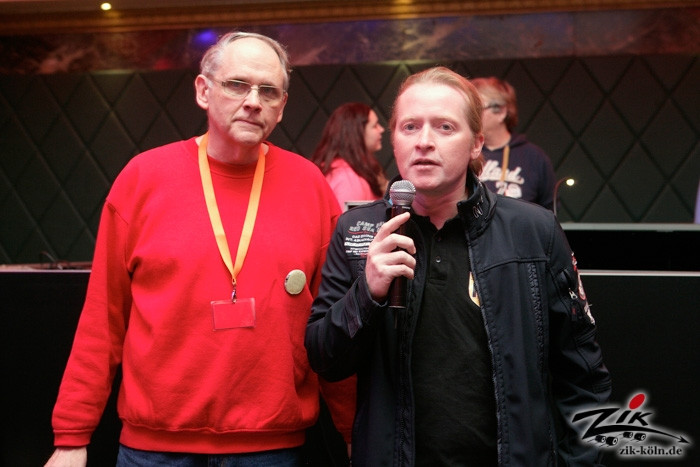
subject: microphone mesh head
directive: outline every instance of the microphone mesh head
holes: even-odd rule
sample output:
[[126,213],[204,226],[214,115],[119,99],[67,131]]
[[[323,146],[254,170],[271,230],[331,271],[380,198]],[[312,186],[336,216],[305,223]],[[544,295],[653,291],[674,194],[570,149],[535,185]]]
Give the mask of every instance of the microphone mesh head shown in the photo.
[[413,184],[408,180],[400,180],[395,182],[391,185],[389,193],[390,195],[390,199],[393,205],[406,206],[410,206],[414,199],[416,190]]

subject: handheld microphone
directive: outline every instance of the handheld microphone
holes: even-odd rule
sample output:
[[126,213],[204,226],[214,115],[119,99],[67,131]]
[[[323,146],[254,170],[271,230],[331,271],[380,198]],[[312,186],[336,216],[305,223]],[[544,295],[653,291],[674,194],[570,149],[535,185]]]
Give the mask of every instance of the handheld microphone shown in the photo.
[[[415,196],[416,190],[413,184],[407,180],[399,180],[392,184],[389,191],[390,197],[392,204],[390,217],[393,218],[405,212],[409,212]],[[406,301],[407,278],[402,276],[393,279],[389,289],[389,307],[396,309],[406,309]],[[405,224],[403,224],[395,231],[401,235],[406,235],[405,230]]]

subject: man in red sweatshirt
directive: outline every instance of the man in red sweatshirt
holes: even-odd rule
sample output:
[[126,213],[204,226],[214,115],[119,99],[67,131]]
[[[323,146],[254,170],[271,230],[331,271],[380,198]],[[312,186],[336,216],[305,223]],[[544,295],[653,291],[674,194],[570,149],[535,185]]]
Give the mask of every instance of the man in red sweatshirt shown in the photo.
[[[236,32],[227,34],[204,55],[195,84],[197,104],[208,113],[208,133],[150,150],[133,158],[114,181],[102,213],[87,296],[53,414],[56,450],[46,466],[86,465],[88,444],[105,407],[117,368],[121,364],[123,377],[118,398],[118,412],[123,424],[117,465],[196,465],[201,462],[218,464],[300,466],[306,429],[314,424],[319,414],[319,381],[309,366],[303,340],[313,296],[317,292],[326,250],[340,207],[321,173],[310,161],[265,141],[283,115],[289,81],[289,59],[282,45],[263,35]],[[327,393],[339,429],[348,437],[353,412],[351,383],[335,389],[350,397],[346,406]]]

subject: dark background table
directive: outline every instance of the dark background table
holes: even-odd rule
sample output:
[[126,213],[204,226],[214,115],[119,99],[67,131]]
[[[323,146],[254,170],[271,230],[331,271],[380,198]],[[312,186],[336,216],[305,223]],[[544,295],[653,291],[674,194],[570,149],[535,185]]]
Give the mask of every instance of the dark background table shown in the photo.
[[[640,392],[647,394],[646,411],[651,411],[653,424],[684,435],[690,440],[684,459],[645,459],[643,465],[700,465],[698,442],[699,416],[696,401],[700,364],[697,348],[699,313],[700,272],[698,266],[698,231],[691,229],[661,230],[649,227],[633,230],[608,228],[578,229],[565,225],[565,230],[578,259],[584,283],[598,326],[598,338],[613,379],[612,403],[625,407],[632,396]],[[0,298],[4,321],[1,327],[3,399],[1,464],[9,466],[41,466],[52,453],[51,413],[64,368],[69,354],[89,275],[89,270],[42,270],[23,267],[2,267],[0,271]],[[114,465],[120,424],[116,415],[114,390],[101,422],[89,448],[89,466]],[[638,465],[642,459],[625,459],[611,451],[606,458],[607,465]]]

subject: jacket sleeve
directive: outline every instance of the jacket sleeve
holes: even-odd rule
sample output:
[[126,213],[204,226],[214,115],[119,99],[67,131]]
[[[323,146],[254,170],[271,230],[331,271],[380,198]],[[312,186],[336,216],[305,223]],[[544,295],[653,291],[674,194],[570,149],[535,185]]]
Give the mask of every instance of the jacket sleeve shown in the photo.
[[326,255],[319,292],[312,306],[312,312],[307,325],[305,343],[311,367],[326,380],[337,381],[355,374],[364,349],[369,345],[373,335],[372,322],[379,313],[386,311],[387,307],[376,302],[371,298],[364,274],[364,258],[348,258],[345,251],[342,221],[337,226]]
[[[355,376],[336,382],[329,382],[323,378],[319,378],[320,391],[327,406],[334,425],[337,430],[342,436],[345,442],[349,444],[351,441],[352,426],[356,408],[356,378]],[[330,193],[325,197],[333,200],[333,205],[330,209],[332,213],[331,225],[328,230],[326,242],[324,246],[322,258],[318,269],[315,273],[312,282],[313,297],[317,297],[322,279],[321,269],[325,261],[330,240],[333,236],[333,228],[336,224],[341,211],[335,202],[335,197]]]
[[558,452],[563,465],[595,465],[600,463],[601,453],[590,440],[583,440],[571,420],[575,413],[608,401],[611,393],[611,378],[603,362],[601,349],[596,340],[596,329],[574,256],[570,249],[564,233],[560,226],[555,222],[550,268],[549,295],[550,311],[550,367],[552,378],[552,393],[558,425],[560,429]]

